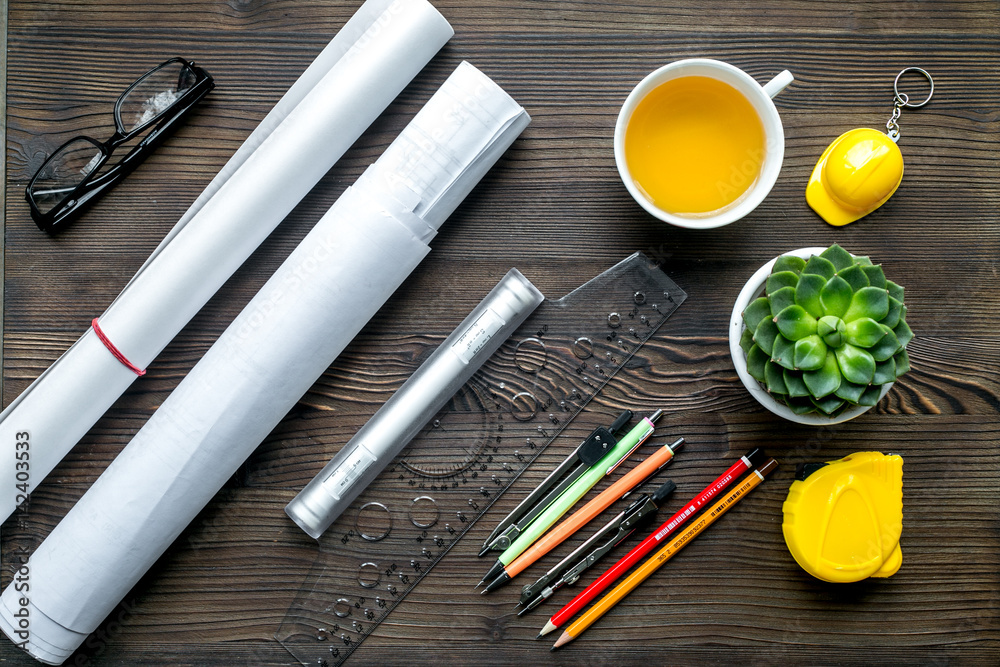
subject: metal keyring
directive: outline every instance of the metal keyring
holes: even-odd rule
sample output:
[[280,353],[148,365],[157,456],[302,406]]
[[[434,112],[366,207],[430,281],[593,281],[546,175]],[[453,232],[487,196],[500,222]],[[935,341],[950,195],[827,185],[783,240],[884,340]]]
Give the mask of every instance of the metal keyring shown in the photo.
[[[912,108],[918,108],[927,104],[932,98],[934,91],[934,83],[930,74],[922,68],[914,67],[909,67],[902,70],[896,77],[894,83],[894,90],[897,100],[901,101],[901,106]],[[930,91],[926,99],[919,103],[911,103],[907,95],[899,92],[898,85],[900,78],[909,71],[914,71],[923,75],[927,80],[930,86]]]

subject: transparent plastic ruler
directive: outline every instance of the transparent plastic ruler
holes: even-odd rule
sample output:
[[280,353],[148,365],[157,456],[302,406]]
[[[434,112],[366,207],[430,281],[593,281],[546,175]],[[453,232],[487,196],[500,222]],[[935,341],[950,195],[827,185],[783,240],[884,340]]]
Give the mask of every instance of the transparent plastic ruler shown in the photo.
[[685,293],[645,256],[638,252],[562,298],[545,301],[450,402],[323,535],[314,565],[274,637],[304,665],[340,666],[446,554],[687,297]]

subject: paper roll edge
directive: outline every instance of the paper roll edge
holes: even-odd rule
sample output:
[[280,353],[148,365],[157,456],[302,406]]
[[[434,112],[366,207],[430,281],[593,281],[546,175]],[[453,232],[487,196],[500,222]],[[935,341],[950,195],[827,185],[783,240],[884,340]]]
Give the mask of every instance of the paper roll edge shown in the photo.
[[[9,586],[0,597],[0,629],[16,647],[21,649],[40,662],[51,665],[62,665],[87,638],[88,634],[76,632],[65,627],[50,618],[33,604],[23,593],[16,592],[13,586]],[[21,601],[27,601],[27,605],[21,605]],[[23,618],[25,625],[20,624]]]

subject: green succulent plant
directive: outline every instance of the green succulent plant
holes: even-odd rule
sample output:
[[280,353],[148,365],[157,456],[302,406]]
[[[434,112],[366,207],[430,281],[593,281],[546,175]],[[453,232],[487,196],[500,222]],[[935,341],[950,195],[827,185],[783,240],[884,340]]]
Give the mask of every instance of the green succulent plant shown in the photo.
[[849,405],[873,406],[878,401],[883,385],[893,382],[910,368],[906,346],[914,335],[905,320],[904,288],[886,279],[881,266],[872,264],[868,257],[855,257],[836,244],[807,260],[792,256],[782,256],[777,259],[766,283],[765,295],[754,300],[741,315],[746,326],[741,339],[749,374],[798,414],[818,412],[833,416]]

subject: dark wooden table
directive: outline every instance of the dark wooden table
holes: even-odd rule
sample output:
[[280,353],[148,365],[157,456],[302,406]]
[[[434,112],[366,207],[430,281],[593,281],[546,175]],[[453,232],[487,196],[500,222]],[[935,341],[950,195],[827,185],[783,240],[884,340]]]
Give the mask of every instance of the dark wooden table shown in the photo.
[[[688,498],[750,446],[764,446],[784,464],[777,474],[574,644],[555,654],[534,636],[547,615],[514,616],[515,585],[484,598],[471,589],[486,566],[474,554],[490,528],[576,442],[560,439],[353,655],[348,664],[631,664],[760,662],[773,663],[996,663],[1000,658],[1000,456],[1000,336],[998,332],[1000,15],[996,1],[664,1],[448,0],[436,4],[457,31],[447,46],[116,404],[34,494],[30,536],[40,541],[91,484],[318,218],[379,153],[456,65],[466,58],[496,80],[532,114],[532,124],[443,228],[429,257],[103,625],[95,640],[66,664],[293,664],[291,657],[273,638],[314,556],[314,543],[289,522],[281,509],[504,273],[515,265],[549,296],[559,296],[638,249],[650,256],[689,294],[689,300],[579,418],[588,429],[623,408],[667,411],[663,430],[690,440],[669,474]],[[70,345],[106,306],[253,127],[359,5],[356,0],[9,1],[3,358],[3,403],[8,404]],[[740,384],[728,354],[727,325],[732,302],[752,271],[783,250],[834,243],[871,256],[907,289],[913,369],[873,411],[823,432],[782,421],[762,409]],[[787,67],[797,80],[775,100],[786,129],[786,158],[777,186],[755,213],[723,229],[693,233],[658,223],[630,199],[615,170],[611,141],[618,108],[635,82],[663,63],[697,55],[727,60],[763,81]],[[43,155],[70,134],[109,128],[109,104],[138,73],[174,54],[196,59],[219,83],[185,126],[66,233],[49,239],[30,220],[21,191]],[[838,586],[815,581],[794,564],[781,537],[781,508],[796,462],[831,460],[861,449],[897,452],[905,457],[903,568],[892,578]],[[891,111],[892,80],[907,65],[929,69],[938,87],[931,105],[901,117],[906,177],[889,204],[845,229],[830,227],[809,210],[802,192],[814,162],[830,139],[855,126],[882,127]],[[0,642],[0,662],[33,664],[6,640]],[[3,525],[4,548],[17,527]]]

